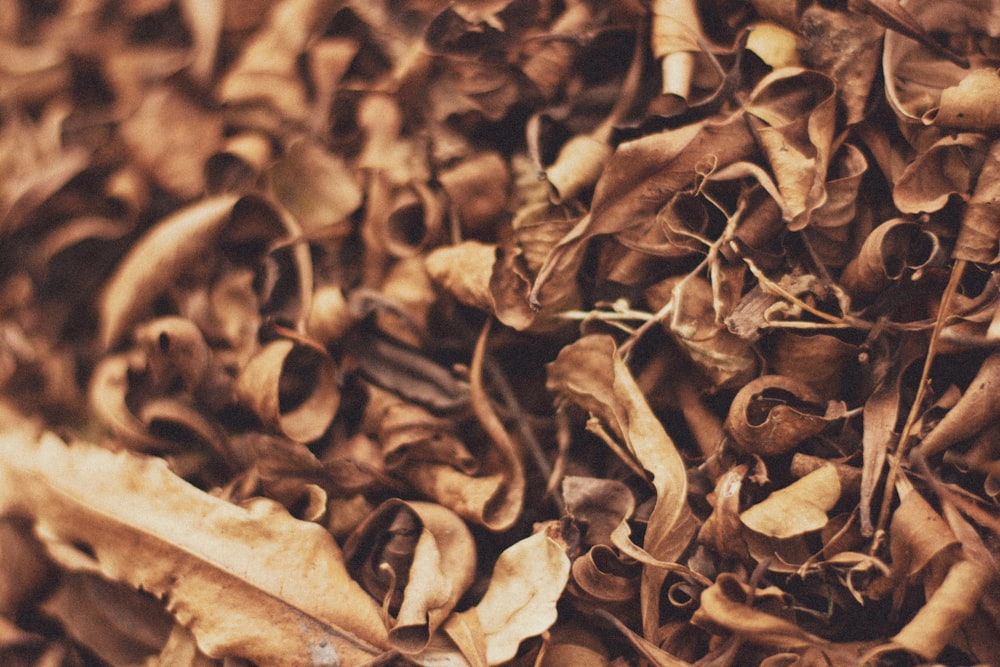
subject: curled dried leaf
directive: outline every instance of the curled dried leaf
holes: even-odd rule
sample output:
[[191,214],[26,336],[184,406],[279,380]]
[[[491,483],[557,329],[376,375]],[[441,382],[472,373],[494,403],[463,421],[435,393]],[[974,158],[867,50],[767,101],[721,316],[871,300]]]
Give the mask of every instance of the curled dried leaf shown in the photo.
[[1000,35],[1000,11],[990,3],[962,0],[944,9],[939,4],[925,0],[910,0],[899,4],[903,12],[908,12],[926,34],[943,36],[948,45],[960,50],[956,55],[966,61],[961,63],[940,47],[936,48],[934,38],[918,41],[893,30],[886,33],[883,57],[883,68],[886,84],[886,97],[900,118],[907,122],[946,126],[964,128],[969,127],[985,130],[995,126],[997,120],[992,110],[991,93],[996,87],[997,55],[979,47],[983,42]]
[[322,527],[294,519],[275,503],[259,499],[240,507],[204,493],[172,474],[162,460],[124,452],[114,453],[82,441],[69,446],[51,432],[39,437],[9,430],[2,433],[0,512],[30,517],[49,549],[66,567],[97,569],[105,576],[142,589],[165,600],[167,609],[194,633],[200,648],[210,656],[240,656],[261,664],[288,666],[340,661],[361,663],[389,644],[373,601],[347,574],[339,548]]
[[317,439],[326,431],[332,421],[340,402],[340,391],[336,382],[336,366],[331,357],[323,350],[297,343],[288,339],[279,339],[267,344],[249,361],[236,380],[235,391],[237,398],[254,412],[265,426],[297,442],[306,443]]
[[[575,402],[601,420],[624,445],[640,466],[652,474],[652,483],[657,493],[641,549],[628,536],[631,530],[624,521],[616,529],[632,547],[654,561],[674,563],[687,548],[698,526],[686,499],[687,478],[683,461],[672,440],[652,411],[630,372],[619,356],[613,338],[603,335],[586,336],[563,348],[555,361],[548,365],[549,378],[547,386]],[[654,629],[658,626],[661,587],[668,571],[649,564],[644,569],[641,588],[641,603],[644,631],[647,636],[654,636]]]
[[495,221],[506,211],[512,185],[509,165],[500,154],[494,151],[483,151],[446,169],[439,174],[438,179],[462,230],[469,235],[488,238],[493,235]]
[[991,144],[964,213],[953,253],[954,258],[976,262],[994,264],[1000,256],[1000,228],[997,221],[1000,216],[1000,161],[1000,141],[995,140]]
[[388,631],[390,644],[402,653],[414,654],[424,650],[433,635],[446,619],[471,583],[475,572],[476,550],[472,536],[462,520],[454,513],[436,504],[390,499],[379,506],[348,540],[344,548],[347,565],[374,597],[385,601],[388,611],[395,619]]
[[887,287],[892,282],[900,280],[908,275],[912,276],[940,257],[940,242],[937,236],[914,222],[904,218],[895,218],[879,225],[865,240],[858,254],[845,268],[840,282],[852,297],[862,300],[871,297]]
[[987,151],[987,145],[982,135],[971,133],[961,133],[941,138],[919,153],[897,178],[892,194],[895,205],[904,213],[934,212],[943,208],[951,196],[955,195],[961,198],[967,198],[971,192],[976,175],[981,167]]
[[719,322],[714,309],[716,304],[711,283],[697,276],[686,276],[669,278],[650,287],[644,293],[653,311],[660,311],[668,302],[673,304],[672,315],[662,324],[694,363],[712,382],[713,387],[720,389],[742,385],[752,379],[756,372],[758,364],[757,356],[748,342],[732,333]]
[[822,431],[830,423],[842,417],[846,409],[845,404],[831,401],[827,404],[806,384],[788,377],[773,375],[766,375],[757,378],[741,388],[733,400],[726,421],[726,429],[738,447],[746,452],[766,456],[781,454],[794,449],[798,444]]
[[469,240],[458,244],[440,247],[433,250],[425,255],[424,262],[428,273],[432,279],[463,304],[472,306],[491,313],[494,309],[490,286],[491,277],[495,271],[494,266],[497,250],[497,245],[479,241]]
[[758,83],[747,105],[750,121],[760,144],[765,153],[788,212],[792,216],[788,220],[790,230],[800,230],[811,224],[816,211],[827,202],[826,182],[836,123],[836,87],[832,80],[816,71],[799,68],[785,68],[771,73]]
[[1000,413],[995,398],[1000,390],[1000,353],[995,353],[988,356],[982,363],[976,375],[960,399],[926,435],[916,450],[924,456],[933,456],[958,443],[979,433],[997,418]]
[[[502,552],[495,565],[486,593],[475,607],[452,617],[446,630],[449,634],[457,633],[463,625],[471,625],[485,639],[485,663],[489,665],[500,664],[514,657],[521,642],[525,639],[539,635],[551,626],[557,618],[556,605],[567,583],[570,571],[570,561],[556,521],[543,526],[534,534],[515,543]],[[477,664],[475,658],[470,658],[469,663]]]

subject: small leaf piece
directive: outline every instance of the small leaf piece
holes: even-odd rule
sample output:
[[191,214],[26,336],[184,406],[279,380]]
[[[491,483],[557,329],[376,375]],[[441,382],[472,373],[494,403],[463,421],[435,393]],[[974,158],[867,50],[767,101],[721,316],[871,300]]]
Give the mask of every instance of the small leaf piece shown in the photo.
[[740,518],[745,526],[762,535],[782,539],[792,537],[823,528],[827,522],[827,512],[838,502],[841,492],[841,484],[834,465],[824,465],[786,487],[774,492],[764,500],[741,513]]

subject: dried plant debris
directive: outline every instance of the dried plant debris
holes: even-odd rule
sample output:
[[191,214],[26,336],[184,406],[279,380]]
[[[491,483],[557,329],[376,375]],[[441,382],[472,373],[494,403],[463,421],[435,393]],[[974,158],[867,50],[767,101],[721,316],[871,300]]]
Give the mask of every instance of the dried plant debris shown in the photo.
[[1000,664],[1000,267],[1000,3],[994,0],[721,1],[469,0],[14,0],[0,4],[0,660],[5,665],[553,667]]

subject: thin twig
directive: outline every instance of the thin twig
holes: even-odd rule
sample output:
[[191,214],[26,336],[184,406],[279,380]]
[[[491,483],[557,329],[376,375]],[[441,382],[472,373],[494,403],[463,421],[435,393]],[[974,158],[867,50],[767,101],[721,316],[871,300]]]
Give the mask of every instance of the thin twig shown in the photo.
[[[887,476],[883,498],[875,535],[883,535],[891,503],[894,496],[893,491],[901,464],[906,456],[910,434],[922,409],[931,368],[937,351],[937,342],[947,316],[950,303],[964,274],[967,262],[958,258],[953,265],[949,281],[942,296],[934,326],[928,345],[928,349],[916,393],[903,428],[900,434],[895,455]],[[877,539],[872,546],[873,551],[879,547]]]

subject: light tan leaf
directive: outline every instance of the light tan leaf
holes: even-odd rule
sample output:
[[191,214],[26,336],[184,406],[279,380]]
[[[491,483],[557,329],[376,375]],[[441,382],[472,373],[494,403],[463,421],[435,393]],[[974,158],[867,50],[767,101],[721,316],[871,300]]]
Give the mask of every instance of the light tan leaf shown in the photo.
[[99,304],[101,319],[101,340],[106,347],[114,345],[173,280],[194,262],[200,253],[210,247],[229,218],[229,214],[237,200],[236,196],[227,194],[201,200],[166,217],[149,230],[130,250],[106,285]]
[[961,625],[974,614],[981,598],[987,590],[987,586],[995,576],[994,571],[986,564],[972,560],[963,559],[952,565],[943,581],[917,613],[891,640],[897,644],[927,660],[933,660],[945,647],[959,631]]
[[740,514],[740,518],[745,526],[760,534],[781,539],[788,538],[821,529],[828,521],[827,513],[841,497],[841,487],[835,466],[826,464],[786,487],[780,489]]
[[558,522],[551,522],[534,534],[508,547],[497,560],[487,591],[475,608],[461,615],[475,614],[486,640],[486,657],[489,665],[497,665],[513,658],[521,641],[538,635],[548,629],[557,618],[556,605],[569,578],[570,562],[566,552],[566,545],[559,533]]
[[338,546],[322,527],[293,519],[277,504],[261,499],[239,507],[204,493],[172,474],[162,460],[124,452],[113,453],[82,441],[69,446],[51,432],[36,436],[8,429],[0,438],[0,513],[29,517],[51,551],[64,565],[97,567],[106,577],[127,582],[163,599],[168,610],[194,633],[200,648],[211,657],[238,656],[263,664],[282,666],[356,664],[366,661],[388,643],[375,603],[348,577]]

